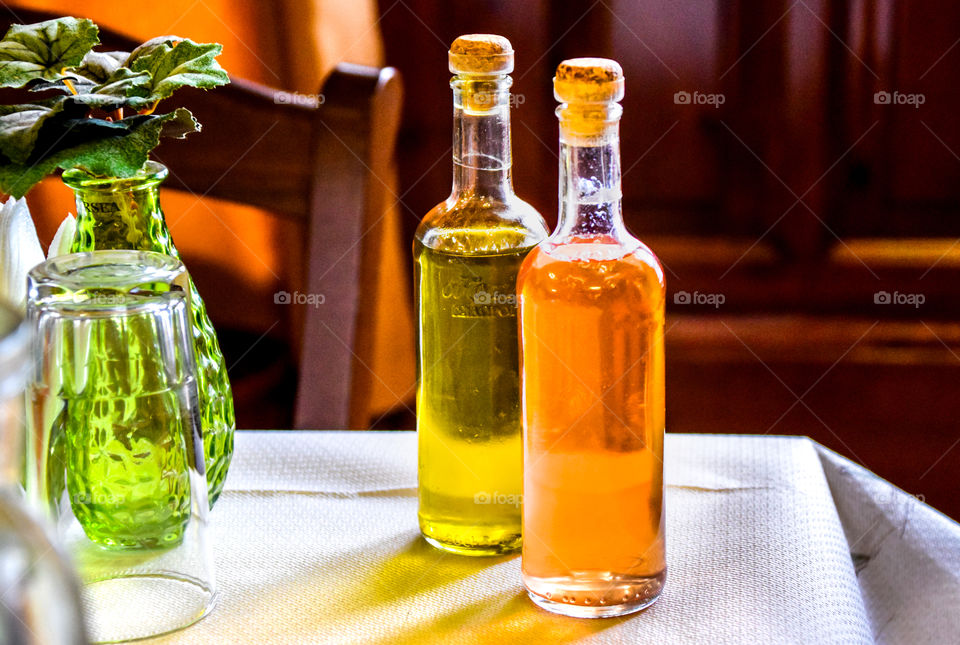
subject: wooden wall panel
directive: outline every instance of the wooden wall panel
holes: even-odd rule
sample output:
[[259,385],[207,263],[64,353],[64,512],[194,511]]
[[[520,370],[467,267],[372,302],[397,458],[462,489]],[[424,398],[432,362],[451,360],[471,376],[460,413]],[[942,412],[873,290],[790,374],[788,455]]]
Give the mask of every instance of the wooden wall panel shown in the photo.
[[[519,190],[552,218],[556,202],[556,127],[550,83],[555,63],[567,56],[602,55],[619,59],[628,78],[622,134],[625,215],[629,227],[652,245],[666,265],[668,290],[725,294],[721,308],[682,306],[668,297],[668,317],[683,321],[681,339],[667,337],[669,430],[705,432],[778,432],[808,434],[960,518],[953,474],[960,463],[960,431],[956,406],[960,368],[960,244],[960,84],[960,4],[946,0],[707,0],[691,3],[651,0],[559,1],[459,3],[456,11],[438,0],[413,0],[412,5],[446,43],[461,32],[488,30],[510,36],[518,51],[517,90],[529,94],[513,116]],[[389,61],[402,67],[424,60],[418,48],[430,48],[433,68],[403,69],[425,92],[420,101],[412,91],[401,154],[411,204],[421,213],[447,194],[450,160],[444,159],[419,182],[411,183],[449,142],[449,94],[442,76],[442,49],[434,40],[409,46],[404,39],[424,28],[395,8],[384,19]],[[769,369],[799,389],[829,372],[810,394],[809,406],[777,419],[794,400]],[[850,332],[875,324],[881,349],[848,355]],[[723,94],[722,107],[676,104],[677,91]],[[923,294],[922,308],[876,304],[875,293]],[[877,104],[877,91],[924,94],[923,106]],[[765,349],[762,362],[729,332],[755,333]]]

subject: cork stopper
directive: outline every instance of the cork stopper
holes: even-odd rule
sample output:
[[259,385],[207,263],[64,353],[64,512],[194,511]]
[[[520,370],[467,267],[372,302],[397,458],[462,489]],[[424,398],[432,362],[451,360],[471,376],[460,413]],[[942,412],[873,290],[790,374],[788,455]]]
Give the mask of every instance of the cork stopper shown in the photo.
[[565,60],[558,66],[554,80],[554,93],[557,100],[563,103],[597,103],[623,100],[624,92],[624,78],[621,66],[613,60],[601,58],[576,58]]
[[449,51],[449,70],[455,74],[473,74],[486,75],[509,74],[514,70],[514,54],[512,46],[508,39],[501,36],[489,34],[470,34],[458,37],[453,43]]

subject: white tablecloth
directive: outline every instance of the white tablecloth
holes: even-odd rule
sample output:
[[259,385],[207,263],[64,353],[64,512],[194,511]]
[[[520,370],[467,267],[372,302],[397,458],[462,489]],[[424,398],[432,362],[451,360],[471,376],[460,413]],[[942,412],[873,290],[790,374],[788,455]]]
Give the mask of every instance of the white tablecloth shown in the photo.
[[521,588],[519,556],[481,559],[456,556],[433,549],[419,538],[416,511],[416,436],[409,432],[273,432],[239,432],[227,489],[212,514],[220,597],[215,611],[193,627],[155,642],[214,643],[328,643],[425,644],[482,643],[960,643],[960,526],[854,464],[804,438],[668,434],[666,445],[668,580],[662,597],[651,609],[622,619],[580,620],[552,615],[532,605]]

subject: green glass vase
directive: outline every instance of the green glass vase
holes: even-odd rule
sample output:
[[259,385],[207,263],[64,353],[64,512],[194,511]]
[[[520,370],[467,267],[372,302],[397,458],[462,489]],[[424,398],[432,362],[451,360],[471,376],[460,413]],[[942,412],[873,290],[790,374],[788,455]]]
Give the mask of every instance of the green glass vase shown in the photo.
[[[150,160],[138,175],[128,178],[109,178],[95,177],[77,168],[63,172],[63,181],[76,193],[77,225],[71,252],[126,249],[157,252],[180,258],[174,245],[160,205],[159,187],[168,174],[167,167]],[[211,509],[222,491],[233,452],[235,421],[232,391],[219,343],[203,302],[191,277],[189,281],[191,323],[196,365],[209,501]]]

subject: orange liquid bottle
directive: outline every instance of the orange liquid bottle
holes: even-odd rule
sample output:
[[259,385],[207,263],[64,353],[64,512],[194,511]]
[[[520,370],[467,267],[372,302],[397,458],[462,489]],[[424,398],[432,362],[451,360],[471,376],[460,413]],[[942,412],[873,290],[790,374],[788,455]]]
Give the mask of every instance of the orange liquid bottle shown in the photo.
[[532,600],[550,611],[578,617],[617,616],[642,609],[656,600],[664,584],[666,572],[663,503],[664,364],[663,341],[665,292],[662,268],[651,250],[627,232],[622,221],[618,127],[623,93],[623,73],[615,62],[602,59],[573,59],[560,64],[555,81],[561,141],[561,191],[560,222],[556,231],[526,258],[518,276],[524,451],[522,578]]

